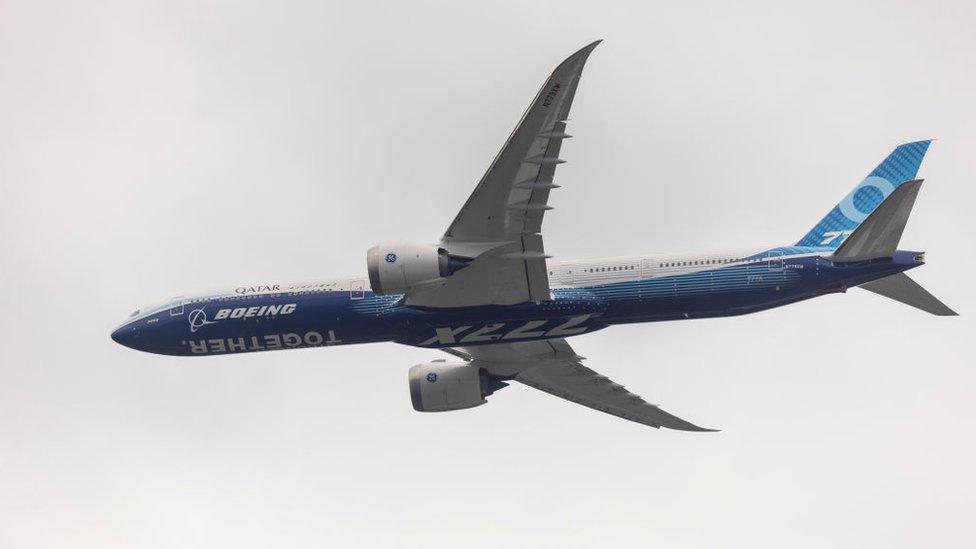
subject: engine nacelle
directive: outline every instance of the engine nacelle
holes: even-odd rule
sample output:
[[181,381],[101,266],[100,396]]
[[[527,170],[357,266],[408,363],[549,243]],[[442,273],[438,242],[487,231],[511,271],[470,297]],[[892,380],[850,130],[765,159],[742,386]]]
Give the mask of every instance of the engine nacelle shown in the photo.
[[447,277],[468,264],[470,260],[450,256],[447,251],[435,245],[391,244],[371,247],[367,253],[367,266],[371,289],[375,293],[381,295],[403,293],[412,288]]
[[410,369],[408,375],[410,393],[413,406],[416,411],[427,412],[437,412],[457,410],[475,407],[486,403],[485,397],[508,384],[489,376],[485,371],[464,363],[449,363],[442,361],[418,364]]

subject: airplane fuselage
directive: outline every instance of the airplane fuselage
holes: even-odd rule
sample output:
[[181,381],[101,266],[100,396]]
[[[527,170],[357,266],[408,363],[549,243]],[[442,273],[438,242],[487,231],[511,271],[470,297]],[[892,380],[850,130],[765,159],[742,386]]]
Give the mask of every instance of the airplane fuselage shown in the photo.
[[402,304],[402,295],[378,295],[369,290],[366,278],[323,281],[318,283],[244,285],[228,291],[174,300],[136,313],[111,335],[117,342],[139,350],[166,355],[197,356],[389,341],[420,347],[441,348],[571,337],[617,324],[730,316],[755,312],[835,292],[918,266],[924,261],[918,252],[898,251],[893,257],[857,263],[832,263],[829,249],[802,247],[783,247],[764,250],[721,252],[705,254],[640,256],[548,263],[552,300],[509,305],[430,309]]
[[902,272],[923,263],[923,255],[896,249],[923,180],[915,179],[930,140],[900,144],[792,246],[696,254],[634,256],[563,262],[550,261],[542,229],[559,165],[571,107],[583,67],[598,40],[569,56],[552,71],[491,164],[436,243],[381,243],[367,249],[364,277],[307,283],[243,285],[232,290],[179,298],[136,312],[111,335],[116,342],[138,350],[167,355],[202,356],[386,341],[445,351],[459,360],[434,360],[412,366],[407,373],[411,404],[419,412],[442,412],[476,407],[513,381],[590,408],[651,427],[690,431],[709,430],[664,411],[587,366],[566,339],[618,324],[731,316],[761,311],[857,286],[940,316],[956,314]]

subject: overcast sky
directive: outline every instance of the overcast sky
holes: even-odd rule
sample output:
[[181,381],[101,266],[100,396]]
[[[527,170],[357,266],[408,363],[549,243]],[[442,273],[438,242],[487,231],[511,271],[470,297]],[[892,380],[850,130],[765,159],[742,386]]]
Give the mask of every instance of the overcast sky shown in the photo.
[[[976,142],[976,3],[842,3],[522,2],[61,2],[0,0],[0,504],[0,546],[14,548],[606,546],[687,548],[970,547],[976,498],[973,336]],[[364,274],[366,248],[384,241],[434,242],[439,238],[552,68],[571,52],[602,37],[582,76],[565,145],[545,229],[546,249],[560,259],[794,243],[898,143],[936,137],[919,174],[927,179],[901,247],[927,250],[929,263],[911,275],[963,315],[941,319],[859,290],[744,317],[617,327],[571,340],[590,366],[681,417],[723,432],[707,434],[658,431],[583,408],[519,385],[505,389],[479,409],[420,415],[411,409],[405,374],[411,365],[447,355],[389,344],[187,359],[143,354],[112,343],[108,333],[139,305],[198,289]]]

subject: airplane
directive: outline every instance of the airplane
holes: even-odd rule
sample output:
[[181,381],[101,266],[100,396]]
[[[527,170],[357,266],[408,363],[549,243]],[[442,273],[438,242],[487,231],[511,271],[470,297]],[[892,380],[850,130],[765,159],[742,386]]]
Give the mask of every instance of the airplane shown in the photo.
[[897,248],[922,183],[916,176],[930,140],[900,144],[797,242],[784,246],[695,253],[641,255],[554,262],[544,249],[541,226],[556,184],[554,176],[567,126],[571,106],[586,59],[600,41],[593,42],[567,58],[547,79],[479,183],[436,244],[397,243],[376,245],[367,251],[367,276],[296,283],[253,283],[222,291],[175,298],[137,311],[110,335],[114,341],[130,348],[163,355],[203,356],[364,343],[387,342],[440,350],[454,356],[412,366],[407,375],[413,409],[423,412],[453,411],[483,405],[491,395],[515,381],[581,405],[651,427],[688,431],[711,431],[670,414],[586,366],[566,339],[621,324],[733,316],[757,312],[858,287],[939,316],[956,314],[904,273],[925,263],[925,253]]

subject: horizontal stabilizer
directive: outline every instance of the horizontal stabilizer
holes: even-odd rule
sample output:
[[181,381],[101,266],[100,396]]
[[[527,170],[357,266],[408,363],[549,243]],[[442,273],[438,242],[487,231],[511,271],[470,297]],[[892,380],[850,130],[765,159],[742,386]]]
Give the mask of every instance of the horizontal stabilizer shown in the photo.
[[939,316],[956,316],[957,314],[904,273],[900,273],[862,284],[859,287],[930,313]]
[[831,260],[841,262],[859,261],[892,256],[896,250],[923,180],[914,180],[905,183],[895,189],[843,242],[831,256]]

